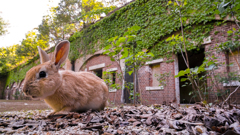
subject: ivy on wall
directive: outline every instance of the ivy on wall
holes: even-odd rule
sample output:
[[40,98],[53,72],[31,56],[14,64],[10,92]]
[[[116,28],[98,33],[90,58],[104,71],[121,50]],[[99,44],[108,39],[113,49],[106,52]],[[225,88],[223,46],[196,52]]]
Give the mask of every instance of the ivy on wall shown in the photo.
[[[172,34],[176,32],[180,29],[180,19],[179,15],[173,12],[171,6],[168,4],[169,0],[136,0],[136,1],[118,10],[114,13],[89,27],[77,32],[72,36],[70,38],[71,45],[69,59],[74,60],[84,55],[93,53],[97,50],[101,49],[107,45],[107,40],[115,36],[121,36],[128,29],[126,28],[136,25],[142,27],[139,33],[139,37],[142,42],[138,47],[140,49],[146,48],[152,52],[155,56],[160,57],[171,57],[170,52],[175,52],[175,53],[179,51],[177,47],[173,45],[168,43],[165,39]],[[197,48],[206,37],[209,36],[209,32],[213,29],[214,25],[220,25],[222,21],[218,22],[214,21],[215,19],[215,15],[219,13],[217,6],[221,1],[217,2],[212,0],[186,0],[186,4],[182,11],[182,16],[185,34],[186,38],[190,41],[187,44],[187,50],[191,50]],[[226,13],[221,15],[222,18],[226,16]],[[239,19],[240,12],[238,12],[237,17]]]
[[[141,27],[138,38],[142,41],[137,47],[137,49],[148,49],[153,53],[155,57],[171,57],[173,53],[179,52],[178,43],[178,40],[174,45],[172,41],[165,40],[170,36],[179,34],[180,26],[180,16],[173,11],[173,9],[169,3],[170,0],[137,0],[118,10],[109,16],[104,18],[101,20],[78,32],[71,36],[69,40],[71,43],[69,56],[69,60],[73,61],[87,54],[92,54],[96,51],[108,45],[107,40],[116,36],[122,36],[124,32],[126,32],[128,27],[135,25],[137,25]],[[204,38],[208,37],[210,32],[215,25],[222,25],[225,21],[222,19],[227,16],[227,12],[220,15],[221,21],[216,21],[214,16],[219,14],[217,6],[222,0],[185,0],[186,4],[182,11],[182,18],[184,27],[185,37],[187,39],[186,46],[188,51],[198,48],[202,43]],[[17,68],[13,71],[9,73],[7,85],[24,79],[26,73],[29,69],[37,64],[34,63],[35,59]],[[237,6],[235,6],[236,18],[240,21],[240,2],[236,2]]]
[[9,72],[6,84],[6,86],[9,86],[15,82],[18,82],[24,79],[27,71],[33,67],[34,66],[38,65],[39,63],[40,62],[34,63],[36,62],[30,62],[32,63],[28,63],[30,64],[25,66],[26,67],[21,68],[16,72],[17,71],[13,71]]

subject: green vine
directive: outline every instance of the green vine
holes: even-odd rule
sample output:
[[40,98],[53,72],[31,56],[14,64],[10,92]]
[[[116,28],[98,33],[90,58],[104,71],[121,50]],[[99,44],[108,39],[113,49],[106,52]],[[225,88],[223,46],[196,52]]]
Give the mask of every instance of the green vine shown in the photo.
[[[70,53],[70,59],[74,60],[87,54],[90,54],[106,46],[107,44],[107,40],[113,37],[118,36],[122,36],[124,32],[126,32],[127,28],[132,26],[137,25],[141,27],[139,34],[139,38],[141,38],[142,43],[137,47],[140,49],[144,48],[150,50],[157,57],[171,57],[171,52],[175,52],[179,51],[176,47],[171,45],[166,41],[164,39],[179,31],[180,27],[179,19],[180,19],[178,15],[171,12],[172,7],[168,4],[169,0],[137,0],[118,10],[114,13],[98,22],[86,28],[79,32],[74,33],[74,35],[70,37],[71,46]],[[215,15],[219,13],[217,6],[220,2],[212,2],[212,0],[186,0],[186,4],[183,9],[182,14],[183,24],[185,28],[186,34],[186,38],[196,43],[194,45],[191,41],[187,45],[187,50],[191,50],[196,48],[200,45],[204,38],[206,38],[215,25],[222,24],[222,21],[215,21]],[[220,17],[224,18],[228,14],[221,14]],[[238,19],[240,14],[236,14]]]
[[[176,44],[179,43],[178,41],[174,44],[166,39],[174,35],[178,35],[180,28],[180,17],[172,11],[171,3],[170,5],[168,0],[137,0],[131,3],[99,21],[80,31],[75,33],[69,39],[71,43],[69,56],[69,60],[73,61],[87,54],[92,54],[96,51],[108,45],[107,40],[116,36],[123,36],[124,32],[126,32],[128,28],[134,25],[137,25],[141,27],[137,37],[136,41],[143,41],[137,47],[136,49],[146,49],[152,52],[156,58],[163,57],[171,58],[172,54],[180,51]],[[227,12],[220,14],[216,6],[221,3],[221,0],[211,1],[213,0],[184,0],[187,2],[182,11],[182,17],[185,35],[185,38],[189,40],[186,43],[186,49],[188,50],[197,49],[202,43],[204,38],[208,37],[210,32],[217,25],[223,25],[227,21],[222,19],[227,16]],[[37,57],[18,67],[8,74],[7,86],[14,82],[17,82],[24,79],[26,73],[33,65]],[[236,19],[240,20],[240,2],[237,2],[234,11],[236,11]],[[215,15],[219,15],[222,20],[216,21]]]

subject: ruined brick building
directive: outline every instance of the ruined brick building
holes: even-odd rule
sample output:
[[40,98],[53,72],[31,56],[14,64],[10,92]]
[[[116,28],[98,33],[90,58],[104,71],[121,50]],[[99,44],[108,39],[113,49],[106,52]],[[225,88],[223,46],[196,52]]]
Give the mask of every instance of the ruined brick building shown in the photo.
[[[138,72],[138,92],[141,92],[142,104],[156,104],[169,103],[175,101],[178,103],[185,103],[194,102],[189,94],[192,89],[191,86],[181,87],[183,84],[180,80],[180,78],[173,77],[178,74],[178,72],[187,68],[183,60],[182,56],[179,52],[177,53],[172,53],[170,58],[163,57],[148,61]],[[222,51],[212,50],[212,48],[221,43],[228,41],[228,31],[233,29],[238,29],[233,19],[220,18],[218,15],[211,15],[214,17],[208,22],[227,21],[219,25],[213,25],[207,37],[206,36],[200,45],[196,48],[188,51],[188,56],[190,65],[190,69],[201,65],[206,57],[210,57],[212,55],[216,57],[219,63],[226,63],[219,68],[215,70],[215,72],[226,73],[235,71],[240,74],[236,61],[235,62],[234,57],[238,60],[240,60],[239,51],[234,49],[233,55],[227,51]],[[125,62],[121,61],[119,66],[118,62],[111,61],[110,57],[104,54],[102,49],[97,49],[93,54],[82,55],[73,61],[67,60],[63,68],[66,70],[73,70],[76,72],[86,71],[95,73],[97,75],[102,78],[104,71],[112,71],[112,76],[113,82],[121,84],[121,81],[116,77],[120,70],[126,68]],[[113,89],[109,89],[109,100],[118,104],[123,103],[130,103],[128,91],[125,89],[121,90]],[[119,9],[111,14],[116,14],[120,16],[122,14],[126,14],[125,12],[129,11],[141,2],[136,1],[124,7]],[[178,29],[170,32],[161,37],[157,38],[160,40],[164,40],[173,34],[180,33],[180,29]],[[159,77],[163,74],[168,74],[168,76],[164,82],[164,85],[159,82]],[[124,74],[126,82],[133,82],[133,76],[130,76],[126,73]],[[240,102],[238,96],[240,96],[240,92],[236,92],[232,98],[236,102]],[[101,28],[94,25],[84,31],[93,31]],[[231,90],[237,87],[240,83],[237,81],[231,83]],[[8,88],[14,90],[18,85],[20,89],[21,83],[14,84]],[[221,84],[221,89],[228,89],[230,85],[228,84]],[[209,93],[208,100],[210,103],[215,101]],[[71,41],[71,46],[73,42],[81,44],[82,41],[77,40]],[[106,21],[106,19],[111,17],[107,16],[107,17],[99,21],[100,23]],[[149,2],[149,3],[154,1],[152,0],[142,2],[145,4]],[[206,83],[210,86],[210,79],[207,79]],[[230,63],[234,63],[230,67],[225,65]],[[112,19],[112,21],[117,21],[118,17]],[[206,25],[202,21],[199,25]],[[100,36],[97,41],[102,39]],[[153,24],[158,26],[162,24],[160,24]],[[90,28],[94,27],[94,30],[90,29]],[[146,5],[141,5],[142,8]],[[194,24],[189,26],[194,27]],[[116,26],[116,29],[121,27]],[[156,14],[151,16],[157,16]],[[106,25],[101,27],[107,27]],[[208,52],[213,52],[209,54]],[[173,61],[168,61],[170,59]]]
[[[192,86],[185,87],[181,87],[181,83],[179,78],[174,78],[175,74],[176,76],[180,70],[185,70],[186,66],[181,55],[179,54],[172,55],[173,62],[165,62],[168,60],[166,58],[156,59],[152,61],[147,62],[145,66],[140,69],[138,75],[138,92],[141,88],[142,102],[144,104],[167,103],[174,101],[176,99],[180,103],[189,103],[192,96],[188,96]],[[89,55],[76,60],[74,66],[76,72],[82,71],[86,71],[96,73],[101,77],[104,71],[111,71],[120,72],[120,66],[125,67],[123,62],[121,66],[116,62],[111,61],[109,56],[103,54],[101,50],[92,55]],[[227,25],[221,26],[215,26],[211,32],[209,38],[203,42],[202,48],[194,53],[194,50],[189,52],[188,51],[190,67],[193,68],[201,65],[205,57],[205,52],[210,51],[210,48],[220,43],[227,41],[227,31],[231,30],[234,26],[236,28],[235,22],[228,22]],[[233,56],[229,53],[223,52],[214,52],[214,56],[218,57],[218,63],[233,63],[233,66],[230,67],[226,66],[221,66],[221,68],[217,69],[216,72],[229,72],[235,71],[239,72],[237,64],[234,60],[235,56],[238,60],[240,59],[239,52],[235,51]],[[112,101],[116,100],[116,103],[121,103],[121,100],[128,101],[128,97],[124,94],[122,90],[111,90],[110,92],[109,99]],[[169,77],[167,78],[165,86],[161,86],[158,80],[158,76],[165,73],[170,73]],[[132,76],[127,78],[126,77],[127,81],[133,81]],[[240,96],[240,92],[237,92],[235,97],[239,103],[237,96]],[[232,86],[233,88],[239,85],[239,83],[234,83]],[[217,34],[213,34],[217,31],[221,31]],[[120,83],[119,80],[115,80],[116,83]],[[227,85],[222,87],[228,88]],[[125,76],[128,76],[126,72]],[[124,97],[125,99],[120,99]],[[70,67],[67,69],[71,69]]]

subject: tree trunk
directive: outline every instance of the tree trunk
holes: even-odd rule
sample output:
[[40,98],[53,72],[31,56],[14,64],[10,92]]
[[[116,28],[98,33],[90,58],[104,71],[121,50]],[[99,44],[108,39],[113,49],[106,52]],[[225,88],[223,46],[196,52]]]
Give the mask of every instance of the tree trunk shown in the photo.
[[137,83],[137,75],[135,65],[134,63],[134,89],[133,93],[134,101],[134,105],[136,105],[136,97]]
[[133,100],[134,105],[136,104],[135,100],[136,101],[135,97],[136,98],[135,96],[136,94],[136,84],[137,86],[136,79],[137,79],[136,76],[136,68],[135,55],[135,48],[134,50],[135,46],[135,43],[133,43],[133,59],[134,73],[133,71],[134,75],[134,82],[133,80],[134,84],[133,97],[134,102]]

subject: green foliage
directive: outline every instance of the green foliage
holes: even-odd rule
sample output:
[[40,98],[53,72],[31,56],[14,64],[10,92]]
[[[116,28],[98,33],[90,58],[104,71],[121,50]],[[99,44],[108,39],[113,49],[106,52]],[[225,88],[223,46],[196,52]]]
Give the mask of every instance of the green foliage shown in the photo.
[[[107,54],[111,59],[112,61],[116,61],[119,63],[120,60],[124,60],[124,63],[129,67],[127,72],[130,76],[133,72],[135,76],[136,76],[138,71],[144,64],[145,66],[146,61],[148,61],[152,58],[154,57],[153,53],[149,52],[147,54],[147,50],[143,50],[137,49],[137,45],[138,47],[141,43],[141,41],[137,34],[141,27],[135,25],[127,29],[129,30],[125,32],[122,37],[120,37],[116,36],[109,39],[108,41],[110,44],[106,46],[103,50],[104,50],[104,53],[102,54]],[[136,97],[140,97],[139,93],[136,92],[136,84],[138,83],[134,83],[134,88],[133,93],[134,105]],[[134,82],[136,82],[136,77],[134,78]],[[121,75],[122,77],[124,72],[120,72],[123,74]]]
[[21,91],[20,92],[18,88],[15,93],[13,95],[14,99],[17,100],[25,100],[29,97],[26,97],[24,93]]
[[[212,87],[207,87],[209,86],[207,83],[207,79],[212,77],[213,75],[215,78],[215,70],[219,68],[219,67],[223,65],[217,61],[217,56],[216,58],[213,54],[211,57],[206,57],[201,66],[192,68],[191,69],[187,68],[186,70],[181,70],[176,76],[175,74],[175,78],[182,77],[180,81],[185,83],[185,84],[181,86],[184,87],[187,85],[191,85],[195,88],[189,93],[189,96],[191,96],[195,98],[200,97],[202,102],[206,102],[208,100],[208,96],[210,92],[214,92],[214,88]],[[215,85],[219,85],[220,82],[215,79],[215,80],[212,82],[217,84]]]
[[18,45],[15,52],[17,56],[28,57],[34,57],[38,51],[38,50],[37,46],[42,47],[40,48],[44,48],[43,49],[48,47],[48,39],[37,39],[37,34],[33,31],[31,31],[26,34],[26,38],[22,40],[21,45]]
[[4,35],[7,31],[6,28],[8,25],[8,23],[4,21],[2,17],[0,15],[0,36]]
[[[221,15],[222,14],[231,12],[235,12],[232,14],[238,13],[236,12],[240,10],[240,2],[235,0],[225,0],[227,1],[223,0],[222,2],[218,4],[218,7],[217,7]],[[236,18],[239,19],[239,16]]]
[[[40,45],[45,45],[45,41],[49,40],[55,42],[59,40],[68,38],[73,33],[69,40],[71,41],[69,59],[74,60],[86,54],[91,54],[98,50],[108,46],[110,49],[109,42],[118,41],[118,42],[113,43],[119,46],[127,38],[128,42],[134,39],[137,46],[133,45],[136,51],[141,53],[136,53],[137,59],[141,60],[147,52],[142,52],[139,50],[147,49],[150,53],[147,55],[153,55],[156,57],[171,57],[172,53],[176,53],[180,51],[179,46],[182,46],[182,42],[183,38],[179,35],[180,24],[179,22],[181,16],[183,22],[185,35],[187,51],[198,48],[206,37],[209,36],[209,32],[213,29],[214,25],[220,25],[224,23],[224,21],[215,21],[215,15],[220,13],[221,18],[226,17],[232,9],[238,21],[240,18],[240,2],[236,1],[229,1],[223,2],[218,0],[213,2],[212,0],[182,0],[182,7],[173,1],[163,0],[138,0],[118,10],[109,16],[88,27],[84,27],[80,32],[80,26],[91,23],[94,20],[99,18],[99,14],[104,12],[105,14],[114,9],[114,7],[104,8],[102,3],[97,2],[93,0],[87,0],[83,1],[75,0],[62,0],[59,4],[59,6],[51,9],[52,15],[46,16],[43,18],[42,23],[39,27],[38,30],[40,34],[36,37],[38,42],[42,39]],[[28,53],[28,48],[34,50],[37,43],[32,46],[29,46],[30,41],[26,36],[26,41],[22,42],[23,46],[19,47],[16,45],[10,49],[0,48],[0,73],[6,73],[17,65],[21,64],[21,60],[26,59],[26,56],[31,56],[37,52],[29,51]],[[120,52],[122,58],[127,58],[132,59],[129,48],[122,49],[121,47],[116,47],[115,50]],[[133,28],[138,32],[127,37],[123,34],[132,26],[141,26]],[[236,32],[233,30],[228,32],[233,39]],[[228,42],[224,44],[230,44],[238,46],[238,43]],[[15,51],[10,50],[17,50],[18,54],[25,54],[17,57]],[[180,17],[178,11],[181,9],[181,15]]]
[[[35,55],[33,58],[29,57],[31,58],[27,57],[27,59],[23,62],[25,63],[21,63],[18,65],[13,65],[6,70],[7,71],[0,73],[3,74],[7,74],[8,76],[7,81],[5,86],[9,86],[10,85],[14,82],[18,82],[24,79],[27,71],[32,68],[32,67],[37,65],[41,63],[36,61],[39,59],[39,55]],[[48,50],[45,52],[49,53],[54,51],[54,48],[52,48]]]
[[[226,99],[230,93],[230,89],[226,89],[222,88],[222,84],[228,84],[231,89],[232,84],[231,83],[235,81],[239,81],[240,79],[240,75],[237,74],[239,73],[233,72],[228,72],[230,73],[224,72],[218,72],[217,70],[223,66],[231,66],[226,64],[218,61],[218,57],[214,56],[213,52],[217,49],[217,47],[215,48],[209,48],[210,51],[208,52],[207,56],[203,62],[201,66],[189,69],[188,67],[186,70],[181,70],[175,77],[175,78],[180,77],[182,77],[180,81],[186,83],[181,87],[185,87],[187,85],[191,85],[193,84],[196,89],[197,90],[192,90],[189,94],[190,97],[191,95],[194,99],[195,98],[199,97],[200,94],[203,99],[202,102],[206,102],[207,103],[209,95],[213,95],[215,100],[214,102],[217,103],[219,102],[219,99]],[[194,81],[192,82],[190,80],[191,77]]]
[[154,57],[153,53],[149,52],[147,54],[147,50],[141,50],[137,49],[137,46],[141,44],[141,40],[138,39],[141,39],[137,36],[136,36],[138,31],[142,28],[134,24],[134,26],[130,27],[123,35],[123,37],[120,37],[116,36],[109,39],[108,41],[110,44],[105,47],[104,50],[104,54],[106,54],[111,57],[112,60],[114,61],[118,61],[124,59],[126,65],[131,66],[132,66],[131,70],[128,71],[129,74],[133,73],[133,69],[136,68],[136,70],[137,70],[153,57]]
[[0,73],[2,75],[6,75],[9,70],[9,67],[11,70],[16,63],[17,59],[14,58],[16,58],[15,53],[16,45],[15,45],[13,46],[12,46],[4,48],[5,47],[0,48]]
[[[137,47],[136,49],[141,49],[145,48],[152,52],[156,57],[170,57],[172,52],[177,52],[180,50],[173,44],[171,44],[163,38],[174,32],[179,30],[180,26],[179,19],[179,15],[173,12],[168,12],[172,9],[172,5],[168,5],[168,1],[164,0],[138,0],[120,9],[114,13],[89,27],[82,30],[82,31],[74,33],[74,35],[70,37],[71,45],[70,54],[80,54],[74,52],[80,52],[81,55],[69,57],[73,60],[82,56],[82,55],[90,54],[108,45],[108,39],[118,36],[121,37],[127,30],[130,26],[137,25],[141,27],[140,31],[137,34],[139,35],[137,39],[142,41]],[[185,38],[195,42],[195,44],[190,43],[192,42],[187,43],[187,50],[196,49],[203,41],[203,39],[209,36],[209,32],[213,29],[213,26],[218,24],[218,22],[211,22],[215,19],[215,15],[219,13],[217,8],[218,2],[213,2],[210,0],[198,0],[194,1],[190,0],[187,0],[182,11],[183,24],[185,28],[186,33]],[[203,24],[205,25],[198,25]]]
[[[240,2],[235,0],[226,1],[224,0],[223,1],[222,3],[218,5],[218,9],[221,14],[224,14],[224,12],[231,15],[231,19],[233,19],[235,23],[238,28],[238,31],[237,29],[233,27],[232,30],[227,31],[228,37],[227,36],[228,41],[225,42],[220,44],[218,50],[224,51],[228,51],[233,55],[234,55],[232,51],[232,50],[239,49],[240,44],[239,42],[240,36],[239,38],[240,34],[239,18]],[[224,90],[219,90],[218,88],[217,96],[221,96],[223,98],[222,109],[227,101],[230,106],[231,103],[230,98],[233,94],[235,92],[238,90],[238,86],[233,92],[230,92],[232,83],[232,81],[239,81],[240,79],[240,77],[237,72],[235,73],[229,72],[227,76],[225,77],[224,78],[222,74],[220,75],[218,75],[216,81],[218,78],[219,82],[228,84],[228,87],[230,84],[230,89]],[[237,59],[235,57],[235,61],[238,65],[239,67],[239,63]]]
[[218,9],[221,14],[225,11],[230,4],[230,2],[225,3],[225,1],[221,2],[218,6]]
[[235,0],[227,1],[223,0],[223,2],[222,2],[218,5],[218,9],[221,14],[222,14],[226,13],[231,15],[231,16],[235,22],[238,28],[239,29],[237,29],[233,27],[232,30],[227,31],[228,37],[228,41],[225,42],[220,44],[219,46],[219,50],[224,51],[231,51],[236,49],[239,48],[240,44],[239,40],[240,38],[240,27],[238,23],[239,15],[237,13],[239,12],[240,8],[240,2]]
[[129,82],[127,83],[126,83],[125,87],[126,87],[129,93],[129,98],[128,96],[129,100],[134,100],[134,97],[135,97],[136,100],[136,97],[140,97],[140,94],[136,92],[135,94],[137,95],[134,96],[134,83],[130,82]]
[[20,66],[19,66],[13,70],[11,70],[8,74],[8,78],[6,84],[6,86],[10,86],[12,83],[17,82],[18,82],[24,79],[27,71],[33,67],[41,63],[37,62],[39,63],[35,63],[35,61],[40,57],[35,57],[34,59],[30,60],[24,64],[23,64]]
[[[102,3],[94,0],[86,0],[82,1],[76,0],[61,0],[58,6],[50,9],[51,15],[44,16],[42,22],[37,29],[40,34],[36,34],[33,30],[27,33],[25,39],[23,39],[20,45],[14,45],[10,47],[4,48],[0,48],[0,74],[5,75],[9,74],[9,78],[8,85],[14,81],[18,81],[23,79],[27,70],[34,65],[26,66],[25,68],[24,66],[29,64],[29,62],[33,62],[31,59],[37,60],[35,58],[37,51],[37,46],[39,46],[43,49],[48,47],[49,42],[55,44],[60,40],[66,39],[73,33],[79,30],[82,25],[78,20],[79,16],[84,15],[86,25],[88,23],[86,18],[92,20],[88,22],[90,22],[99,18],[99,15],[103,12],[107,14],[116,7],[109,7],[105,8]],[[2,26],[6,24],[2,21],[2,18],[0,18],[1,25],[0,30],[1,31]],[[16,66],[21,66],[19,67],[24,69],[15,73],[16,69],[20,68]],[[80,53],[76,52],[70,55],[77,55]],[[15,74],[15,76],[12,75]]]
[[61,40],[68,39],[70,35],[71,35],[76,32],[81,30],[81,28],[95,21],[100,18],[100,14],[103,13],[107,13],[113,10],[114,9],[113,5],[112,7],[104,7],[103,3],[95,0],[61,0],[57,7],[55,7],[51,8],[51,14],[43,17],[42,23],[40,24],[38,29],[40,34],[40,36],[44,36],[49,38],[51,42],[55,44],[59,42]]
[[142,28],[134,24],[134,26],[130,27],[123,35],[123,37],[118,37],[118,36],[110,38],[108,41],[110,44],[105,47],[104,50],[104,54],[106,54],[111,57],[114,62],[117,58],[119,60],[124,59],[127,66],[132,66],[131,71],[130,69],[128,73],[131,74],[133,71],[134,66],[136,69],[137,70],[153,57],[154,57],[153,53],[149,52],[146,51],[148,50],[141,50],[137,48],[141,43],[141,41],[139,37],[137,36],[137,32]]
[[37,46],[39,46],[43,48],[43,49],[47,47],[48,47],[48,40],[44,39],[39,39],[36,34],[35,32],[31,31],[26,34],[26,39],[23,39],[21,43],[21,45],[15,45],[8,47],[4,47],[0,48],[0,73],[1,75],[5,75],[9,73],[8,72],[12,70],[18,66],[24,63],[28,63],[28,59],[31,59],[35,57],[37,52]]
[[160,85],[158,86],[166,86],[168,81],[169,81],[169,77],[172,76],[171,72],[165,72],[167,73],[163,73],[159,75],[155,74],[156,78],[157,76],[157,80],[158,80]]
[[84,13],[78,18],[78,20],[85,19],[91,20],[95,20],[99,18],[101,14],[105,13],[107,16],[108,13],[116,8],[115,6],[112,6],[108,7],[100,7],[96,9],[92,9],[91,11]]
[[[118,90],[121,89],[121,85],[115,82],[116,80],[116,78],[122,78],[120,76],[122,75],[120,74],[119,74],[115,71],[104,71],[103,74],[103,79],[108,86],[109,86],[109,90],[116,90],[114,89]],[[115,74],[115,80],[113,80],[114,78],[113,79],[113,74]]]
[[218,50],[221,51],[228,51],[232,50],[233,51],[239,48],[240,46],[240,41],[239,43],[240,35],[240,29],[236,30],[236,28],[232,28],[234,29],[227,31],[227,32],[229,35],[229,40],[220,44]]
[[82,8],[81,15],[78,19],[78,20],[82,20],[83,21],[85,25],[89,24],[95,21],[101,17],[99,16],[103,13],[105,13],[107,15],[108,13],[116,8],[115,6],[105,7],[104,6],[102,2],[98,2],[95,0],[83,0],[82,3]]

